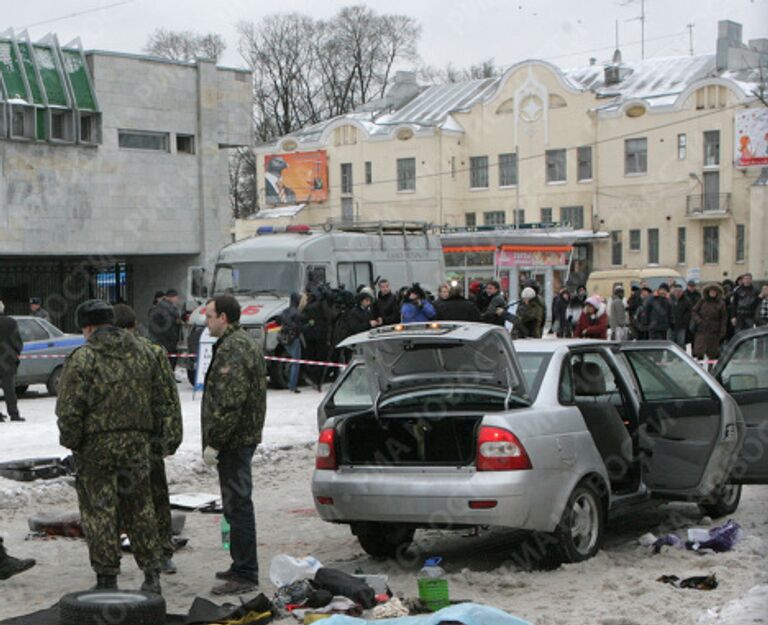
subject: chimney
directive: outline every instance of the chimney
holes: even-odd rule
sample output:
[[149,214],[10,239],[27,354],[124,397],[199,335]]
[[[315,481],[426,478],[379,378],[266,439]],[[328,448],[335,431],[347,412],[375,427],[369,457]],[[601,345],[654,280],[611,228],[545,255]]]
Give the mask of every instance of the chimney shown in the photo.
[[742,24],[729,20],[722,20],[718,22],[718,37],[716,45],[716,66],[717,70],[721,71],[734,68],[730,67],[729,58],[731,56],[729,52],[732,48],[739,48],[743,47],[742,40]]
[[412,71],[397,71],[394,78],[393,85],[386,94],[386,98],[393,109],[399,109],[419,94],[421,90],[417,82],[416,73]]
[[590,66],[594,66],[596,64],[597,60],[595,57],[590,57],[589,60],[589,64]]
[[605,65],[604,70],[604,85],[606,86],[615,85],[621,82],[634,71],[622,64],[622,56],[620,50],[617,48],[614,53],[610,64]]

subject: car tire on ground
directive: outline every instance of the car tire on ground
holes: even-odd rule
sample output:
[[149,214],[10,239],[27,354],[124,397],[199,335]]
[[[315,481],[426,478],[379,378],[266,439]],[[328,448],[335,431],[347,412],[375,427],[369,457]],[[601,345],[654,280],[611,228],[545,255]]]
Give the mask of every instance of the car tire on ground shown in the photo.
[[15,387],[15,391],[17,396],[22,396],[28,390],[29,386],[30,385],[19,385]]
[[123,625],[156,625],[166,621],[166,604],[161,596],[140,591],[118,590],[92,590],[67,594],[59,601],[60,615],[60,625],[82,625],[86,623],[119,623]]
[[364,523],[353,525],[352,530],[364,551],[369,555],[375,558],[394,558],[400,554],[409,547],[413,540],[415,530],[406,526],[390,523]]
[[598,487],[593,481],[585,480],[577,485],[569,498],[559,524],[555,531],[555,537],[557,541],[557,550],[561,559],[566,562],[578,562],[586,560],[592,557],[599,551],[603,539],[605,524],[605,506]]
[[737,509],[739,505],[741,496],[742,488],[741,484],[728,484],[721,490],[704,500],[699,502],[699,508],[703,514],[707,515],[714,519],[727,516],[733,514]]
[[58,394],[58,388],[63,368],[62,366],[59,366],[54,369],[50,375],[46,384],[47,391],[50,395],[55,396]]

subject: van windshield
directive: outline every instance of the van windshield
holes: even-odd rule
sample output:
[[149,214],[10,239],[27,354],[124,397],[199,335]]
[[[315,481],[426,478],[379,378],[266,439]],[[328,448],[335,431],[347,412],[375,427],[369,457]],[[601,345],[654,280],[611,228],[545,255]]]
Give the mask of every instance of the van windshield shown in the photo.
[[274,292],[281,295],[288,295],[292,292],[299,290],[299,264],[294,262],[243,262],[217,265],[214,278],[213,292],[217,294],[224,293],[244,293]]

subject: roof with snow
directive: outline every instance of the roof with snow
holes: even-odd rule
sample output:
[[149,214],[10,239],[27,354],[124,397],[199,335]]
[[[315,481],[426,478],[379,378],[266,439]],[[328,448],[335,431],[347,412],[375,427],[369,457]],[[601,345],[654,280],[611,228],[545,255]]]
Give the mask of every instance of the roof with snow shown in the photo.
[[397,126],[410,125],[416,132],[433,128],[463,132],[462,128],[451,114],[470,111],[476,104],[488,102],[503,85],[513,71],[529,63],[536,63],[548,66],[558,77],[566,87],[576,91],[592,92],[596,99],[594,107],[598,112],[619,109],[625,102],[640,100],[650,109],[673,105],[684,91],[696,83],[708,79],[721,79],[730,82],[742,92],[745,98],[751,96],[760,80],[759,70],[720,71],[716,69],[715,55],[707,55],[657,58],[619,64],[621,79],[617,84],[605,84],[605,66],[598,65],[562,70],[551,64],[540,61],[526,61],[516,65],[501,76],[495,78],[477,79],[454,83],[421,87],[409,101],[393,110],[387,96],[379,101],[367,103],[357,111],[304,128],[289,136],[302,144],[318,143],[326,131],[345,122],[359,126],[370,137],[389,137]]

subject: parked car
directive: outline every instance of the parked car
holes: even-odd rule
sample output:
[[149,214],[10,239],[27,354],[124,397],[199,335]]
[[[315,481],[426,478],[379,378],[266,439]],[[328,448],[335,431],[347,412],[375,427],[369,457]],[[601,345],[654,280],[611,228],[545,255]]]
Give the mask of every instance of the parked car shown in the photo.
[[[745,423],[737,401],[754,401],[747,429],[766,444],[766,398],[768,386],[767,330],[725,355],[718,374],[732,390],[734,398],[716,380],[677,346],[665,341],[617,343],[591,340],[524,340],[513,343],[503,328],[482,324],[429,323],[391,326],[352,336],[341,344],[356,349],[354,360],[329,390],[318,411],[320,430],[312,489],[319,516],[327,522],[348,524],[366,552],[377,557],[392,556],[412,541],[415,529],[501,526],[550,533],[563,561],[582,561],[599,551],[608,518],[655,500],[686,500],[696,502],[713,517],[732,513],[738,505],[743,481],[768,482],[766,454],[747,464],[737,458],[745,437]],[[741,372],[746,352],[762,373]]]
[[[24,393],[31,384],[45,384],[49,393],[53,396],[57,394],[59,381],[65,357],[72,351],[85,342],[84,338],[80,335],[66,334],[44,319],[30,316],[14,316],[18,324],[20,333],[24,344],[22,356],[16,378],[16,392],[20,395]],[[29,355],[33,358],[23,358]]]

